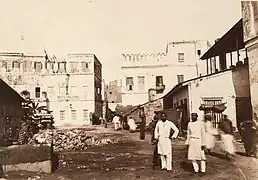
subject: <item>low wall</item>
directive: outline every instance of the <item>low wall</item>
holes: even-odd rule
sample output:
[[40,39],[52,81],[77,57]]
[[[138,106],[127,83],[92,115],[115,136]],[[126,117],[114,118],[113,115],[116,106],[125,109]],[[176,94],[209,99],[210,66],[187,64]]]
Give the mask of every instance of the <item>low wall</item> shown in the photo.
[[53,165],[53,144],[49,145],[45,144],[35,145],[29,144],[27,145],[18,145],[6,147],[1,149],[0,152],[0,158],[2,169],[3,172],[14,171],[23,171],[38,172],[51,173],[53,170],[52,163]]

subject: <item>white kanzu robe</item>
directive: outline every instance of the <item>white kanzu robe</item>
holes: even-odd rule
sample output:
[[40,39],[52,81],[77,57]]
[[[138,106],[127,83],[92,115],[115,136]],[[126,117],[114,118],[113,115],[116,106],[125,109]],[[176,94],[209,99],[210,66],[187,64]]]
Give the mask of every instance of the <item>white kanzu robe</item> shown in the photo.
[[119,130],[117,129],[121,128],[120,118],[117,116],[116,115],[113,119],[114,127],[115,130]]
[[135,123],[134,119],[130,118],[128,119],[128,123],[127,123],[130,129],[130,130],[135,131],[137,127],[137,125]]
[[204,160],[206,159],[205,155],[204,150],[201,150],[201,146],[206,146],[205,127],[203,122],[198,120],[198,121],[188,123],[187,132],[187,139],[185,143],[187,145],[189,145],[188,154],[188,160]]
[[156,125],[154,134],[154,138],[158,140],[158,154],[164,155],[171,154],[172,154],[172,143],[170,138],[170,134],[171,130],[171,128],[174,132],[172,136],[172,138],[176,138],[178,135],[179,131],[177,127],[175,126],[173,122],[166,120],[165,122],[159,121],[158,121]]

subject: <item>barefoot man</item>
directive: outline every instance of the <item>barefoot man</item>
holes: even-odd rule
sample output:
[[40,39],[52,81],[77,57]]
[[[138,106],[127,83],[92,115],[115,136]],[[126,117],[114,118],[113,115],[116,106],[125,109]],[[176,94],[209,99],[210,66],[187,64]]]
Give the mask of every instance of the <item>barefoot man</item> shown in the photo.
[[[155,129],[154,139],[158,140],[158,154],[160,154],[161,158],[162,170],[167,170],[168,172],[172,171],[172,144],[171,139],[177,138],[179,131],[175,124],[170,121],[167,120],[167,116],[165,112],[162,112],[161,115],[161,121],[158,121],[156,126]],[[172,136],[171,131],[175,131],[174,132]]]

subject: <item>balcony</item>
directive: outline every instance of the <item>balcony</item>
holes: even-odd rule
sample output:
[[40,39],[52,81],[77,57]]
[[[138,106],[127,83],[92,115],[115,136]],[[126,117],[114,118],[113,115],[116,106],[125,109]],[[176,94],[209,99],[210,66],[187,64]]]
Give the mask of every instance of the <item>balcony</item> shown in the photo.
[[156,85],[156,93],[163,93],[164,89],[165,89],[165,85],[163,84],[158,84],[160,85]]

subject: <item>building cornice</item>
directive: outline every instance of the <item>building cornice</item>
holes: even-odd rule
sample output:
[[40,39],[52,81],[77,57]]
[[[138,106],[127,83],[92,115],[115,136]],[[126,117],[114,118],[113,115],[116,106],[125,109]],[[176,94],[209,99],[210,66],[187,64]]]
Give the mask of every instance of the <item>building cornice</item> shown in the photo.
[[142,68],[158,68],[173,67],[196,67],[196,64],[189,65],[188,63],[188,65],[182,64],[183,65],[179,64],[167,64],[165,65],[149,65],[133,66],[122,66],[121,69],[127,69]]

